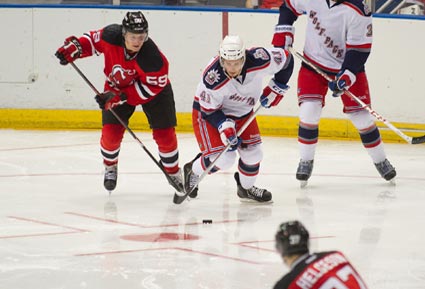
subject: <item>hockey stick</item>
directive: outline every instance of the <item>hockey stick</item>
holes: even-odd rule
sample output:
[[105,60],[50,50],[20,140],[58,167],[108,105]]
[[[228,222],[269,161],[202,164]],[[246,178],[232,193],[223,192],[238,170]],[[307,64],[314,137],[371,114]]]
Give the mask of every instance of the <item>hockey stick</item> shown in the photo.
[[[345,89],[344,92],[346,95],[350,97],[358,103],[361,107],[369,112],[373,116],[377,119],[382,122],[390,129],[402,138],[409,144],[420,144],[425,142],[425,136],[413,137],[408,136],[401,131],[374,110],[369,106],[348,90]],[[291,47],[289,47],[290,52],[301,60],[313,69],[320,75],[324,77],[328,81],[333,81],[333,79],[314,64],[307,59],[301,54]]]
[[[164,174],[169,182],[177,191],[181,190],[178,186],[171,178],[164,168],[151,153],[142,142],[129,127],[118,115],[111,107],[109,110],[113,115],[119,122],[130,134],[139,144],[142,148],[154,162],[160,169]],[[75,63],[71,62],[70,63],[72,66],[77,72],[85,81],[97,95],[100,95],[100,93],[97,89],[90,81],[81,70],[77,67]]]
[[[187,197],[199,184],[202,180],[214,167],[219,158],[223,155],[230,149],[231,145],[229,142],[224,148],[203,172],[199,177],[196,183],[189,192],[184,192],[186,193],[182,194],[175,193],[173,201],[176,204],[181,204]],[[238,131],[237,133],[237,137],[240,137],[241,135],[255,118],[259,111],[262,107],[261,103],[254,111],[253,113],[242,126]],[[202,154],[198,154],[194,159],[192,162],[196,160],[198,158],[202,156]]]

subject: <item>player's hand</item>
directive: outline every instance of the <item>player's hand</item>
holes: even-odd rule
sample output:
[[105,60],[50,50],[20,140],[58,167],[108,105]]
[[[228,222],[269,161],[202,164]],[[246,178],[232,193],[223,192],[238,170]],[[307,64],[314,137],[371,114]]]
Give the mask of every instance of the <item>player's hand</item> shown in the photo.
[[284,95],[284,93],[286,93],[289,88],[289,86],[275,81],[274,79],[271,79],[268,85],[268,86],[263,89],[263,92],[260,98],[260,102],[263,107],[268,108],[278,105],[279,102],[283,99]]
[[234,120],[228,118],[219,125],[218,130],[219,131],[221,140],[224,145],[226,145],[230,144],[231,146],[231,150],[237,149],[236,148],[239,143],[239,140],[236,133],[236,126]]
[[345,70],[338,72],[334,80],[329,82],[328,85],[329,89],[333,91],[332,96],[335,97],[339,97],[343,94],[344,90],[348,90],[354,83],[356,80],[356,76],[350,71],[346,69]]
[[60,65],[65,65],[73,61],[81,56],[82,52],[82,47],[78,39],[74,36],[70,36],[65,40],[64,45],[59,48],[55,54],[55,55],[60,61]]
[[95,99],[99,106],[102,110],[108,110],[122,104],[126,102],[127,98],[127,97],[124,93],[120,92],[119,93],[111,91],[106,91],[104,92],[99,94],[95,96]]
[[288,50],[288,47],[292,47],[293,41],[294,43],[294,38],[295,28],[291,25],[276,25],[274,35],[272,40],[272,44],[276,47],[281,47],[285,49],[286,50]]
[[120,65],[114,65],[111,72],[109,76],[109,78],[113,86],[117,88],[123,88],[133,84],[137,76],[136,71],[134,70],[125,69]]

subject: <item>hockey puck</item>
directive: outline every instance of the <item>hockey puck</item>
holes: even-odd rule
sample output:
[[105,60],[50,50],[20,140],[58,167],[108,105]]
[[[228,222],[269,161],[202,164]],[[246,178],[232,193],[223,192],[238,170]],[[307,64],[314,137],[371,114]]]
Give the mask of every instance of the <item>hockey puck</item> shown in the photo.
[[212,224],[212,220],[210,219],[205,219],[201,221],[203,222],[201,223],[206,224]]

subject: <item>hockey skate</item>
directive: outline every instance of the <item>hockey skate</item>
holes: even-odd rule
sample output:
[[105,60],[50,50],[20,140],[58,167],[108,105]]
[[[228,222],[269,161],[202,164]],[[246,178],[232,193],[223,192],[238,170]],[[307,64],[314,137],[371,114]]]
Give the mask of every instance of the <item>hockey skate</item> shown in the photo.
[[238,172],[235,172],[234,177],[236,181],[237,185],[237,194],[241,201],[250,201],[263,202],[261,203],[267,202],[271,202],[272,200],[272,196],[271,192],[267,191],[266,189],[262,189],[255,186],[252,186],[252,187],[248,189],[244,189],[241,185],[240,181],[239,174]]
[[301,188],[304,188],[307,184],[308,180],[310,177],[313,169],[314,161],[315,160],[310,160],[306,161],[300,160],[297,170],[296,175],[297,180],[299,180]]
[[116,188],[117,178],[117,164],[109,166],[105,166],[104,183],[104,185],[105,189],[109,191],[109,193]]
[[396,176],[396,171],[395,169],[387,159],[385,159],[385,160],[379,163],[375,163],[375,166],[378,171],[382,177],[386,180],[391,182],[391,183],[395,184],[395,180],[394,179]]
[[199,176],[195,174],[192,170],[193,161],[184,165],[185,191],[188,193],[190,198],[196,198],[197,196],[198,188],[197,184],[198,182]]
[[180,193],[184,193],[184,189],[183,180],[181,169],[179,169],[177,173],[173,174],[169,174],[170,180],[168,180],[170,185],[174,187],[176,191]]
[[191,198],[195,198],[197,197],[198,187],[197,185],[199,177],[192,171],[192,167],[193,161],[184,165],[183,169],[184,173],[184,191],[182,192],[176,192],[174,196],[173,202],[176,204],[181,204],[187,197],[188,196]]

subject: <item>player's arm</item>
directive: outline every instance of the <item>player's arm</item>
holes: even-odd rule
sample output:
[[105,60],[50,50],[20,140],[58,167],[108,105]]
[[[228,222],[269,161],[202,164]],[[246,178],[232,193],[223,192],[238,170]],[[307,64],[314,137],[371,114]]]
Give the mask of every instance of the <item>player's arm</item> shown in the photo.
[[329,82],[329,87],[333,92],[332,96],[337,97],[341,95],[343,91],[349,89],[356,81],[356,74],[359,72],[364,71],[365,64],[370,54],[372,43],[372,39],[373,35],[372,30],[372,23],[370,11],[365,11],[366,7],[362,7],[364,15],[357,14],[357,12],[353,13],[355,17],[353,17],[351,23],[348,24],[348,30],[346,42],[346,54],[340,70],[333,81]]
[[371,16],[366,14],[367,15],[356,15],[349,27],[347,34],[346,47],[346,52],[344,60],[341,69],[347,69],[355,74],[363,70],[366,62],[370,54],[371,50],[373,37],[372,22]]
[[285,93],[288,91],[289,87],[287,84],[293,72],[294,61],[290,53],[282,48],[273,48],[271,49],[265,50],[270,58],[270,63],[267,69],[271,72],[274,73],[274,77],[270,80],[269,84],[265,87],[261,96],[260,101],[263,106],[267,108],[278,105],[283,98]]
[[279,18],[278,23],[275,27],[275,30],[273,38],[272,43],[275,47],[282,47],[286,49],[293,44],[294,38],[295,29],[292,24],[297,20],[298,16],[302,15],[303,12],[302,7],[302,1],[296,0],[285,0],[279,8]]
[[199,109],[201,113],[202,118],[204,119],[214,127],[218,128],[222,122],[226,120],[226,116],[222,110],[222,98],[213,90],[209,89],[202,83],[198,85],[196,93],[199,104]]
[[236,130],[236,124],[234,120],[230,118],[227,118],[218,102],[212,96],[209,100],[213,99],[213,102],[206,103],[207,100],[204,99],[200,100],[201,114],[203,119],[204,119],[218,130],[221,140],[224,145],[232,145],[231,150],[235,150],[239,143]]
[[93,31],[86,33],[82,36],[78,38],[75,36],[71,36],[66,38],[63,45],[56,50],[55,56],[60,60],[60,64],[65,65],[76,60],[76,59],[91,56],[94,54],[97,49],[95,48],[96,40],[100,39],[100,36],[103,30],[96,30],[98,31]]

